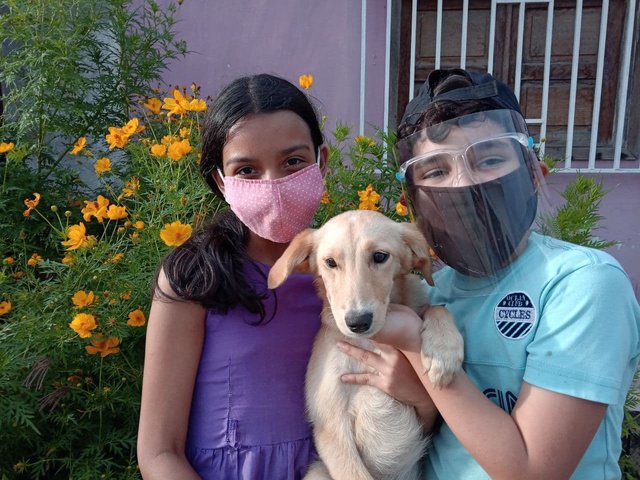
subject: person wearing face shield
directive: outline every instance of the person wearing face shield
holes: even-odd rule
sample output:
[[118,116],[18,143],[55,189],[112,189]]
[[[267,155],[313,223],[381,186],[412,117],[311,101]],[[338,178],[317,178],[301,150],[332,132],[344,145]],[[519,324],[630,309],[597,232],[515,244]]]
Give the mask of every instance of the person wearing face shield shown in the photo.
[[[337,347],[371,366],[377,374],[344,375],[343,382],[381,387],[383,373],[404,382],[426,427],[433,430],[433,444],[425,459],[425,479],[620,479],[621,429],[625,399],[640,357],[640,309],[629,279],[619,264],[607,253],[567,243],[532,231],[544,182],[520,107],[511,89],[490,75],[454,69],[433,71],[415,99],[408,105],[398,132],[399,177],[405,182],[408,199],[416,219],[433,250],[445,266],[434,274],[435,287],[428,287],[431,303],[444,305],[453,315],[466,344],[463,368],[448,387],[435,389],[420,363],[420,319],[410,309],[395,305],[389,311],[387,326],[375,339],[383,346],[381,355],[371,355],[354,346],[342,343]],[[398,358],[407,359],[416,375],[402,374]],[[424,389],[421,400],[416,399],[416,377]],[[393,350],[403,354],[393,357],[394,367],[386,366]]]

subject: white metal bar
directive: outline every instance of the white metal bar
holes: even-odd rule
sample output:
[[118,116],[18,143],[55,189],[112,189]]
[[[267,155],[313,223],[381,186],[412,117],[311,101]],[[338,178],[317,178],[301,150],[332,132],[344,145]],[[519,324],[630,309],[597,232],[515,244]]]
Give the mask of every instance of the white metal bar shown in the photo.
[[626,109],[626,103],[628,88],[634,27],[636,0],[629,0],[627,3],[627,15],[625,23],[624,42],[624,50],[622,55],[619,88],[617,98],[617,117],[615,135],[614,152],[613,169],[620,170],[620,164]]
[[531,3],[531,4],[535,3],[539,4],[540,3],[549,3],[550,0],[493,0],[495,3],[500,4],[506,4],[527,3]]
[[597,168],[565,168],[554,170],[555,173],[584,173],[586,172],[590,174],[610,174],[631,173],[640,174],[640,168],[622,168],[615,170],[611,168]]
[[441,57],[442,35],[443,7],[443,0],[438,0],[437,5],[437,10],[436,33],[436,40],[435,63],[435,69],[440,69]]
[[467,42],[468,19],[469,0],[464,0],[463,2],[462,23],[461,42],[460,63],[460,67],[465,70],[466,66]]
[[571,76],[570,91],[569,108],[567,126],[567,140],[565,154],[565,168],[570,168],[572,155],[576,103],[580,45],[583,4],[583,0],[577,0],[576,7],[576,15],[574,23],[574,32]]
[[417,19],[417,0],[412,0],[411,21],[411,43],[410,66],[409,89],[409,100],[414,99],[415,68],[416,45],[417,25],[416,27]]
[[487,71],[490,75],[493,73],[494,64],[495,44],[496,13],[497,7],[497,0],[492,0],[491,6],[490,21],[489,44],[488,60]]
[[515,96],[519,101],[520,97],[522,70],[522,60],[523,54],[524,32],[525,8],[525,0],[520,0],[519,4],[518,25],[517,35],[516,58],[515,84],[514,89]]
[[359,134],[364,136],[365,112],[365,103],[366,59],[366,33],[367,11],[367,0],[361,0],[361,47],[360,56],[361,54],[360,63],[360,101],[359,124]]
[[385,73],[384,96],[383,132],[387,133],[389,121],[390,85],[390,69],[391,47],[391,24],[392,0],[387,0],[386,30],[385,51]]
[[596,79],[592,117],[592,125],[590,147],[589,151],[588,166],[590,170],[595,168],[595,161],[597,145],[598,127],[602,88],[604,61],[604,57],[606,42],[607,25],[609,4],[609,0],[603,0],[601,16],[598,51],[597,64]]
[[[543,85],[541,115],[543,122],[540,129],[540,136],[541,140],[546,137],[547,120],[548,112],[549,87],[550,73],[550,68],[552,48],[553,19],[554,7],[554,1],[552,0],[548,3],[547,20],[547,24],[545,44],[545,57],[544,62]],[[541,154],[544,154],[545,146],[545,142],[541,142],[540,149]]]

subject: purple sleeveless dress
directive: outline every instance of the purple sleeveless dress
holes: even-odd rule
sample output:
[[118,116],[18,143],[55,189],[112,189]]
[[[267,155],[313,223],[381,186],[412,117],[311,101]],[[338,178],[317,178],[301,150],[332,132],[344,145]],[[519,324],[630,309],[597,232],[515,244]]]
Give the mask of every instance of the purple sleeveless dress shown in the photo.
[[314,289],[311,275],[294,273],[275,293],[267,289],[265,282],[270,266],[259,264],[260,273],[249,263],[244,270],[248,280],[259,293],[268,293],[268,299],[264,300],[267,320],[276,314],[267,324],[253,325],[247,322],[257,322],[259,317],[239,307],[222,316],[210,310],[206,317],[204,344],[196,380],[190,415],[186,452],[190,463],[203,479],[230,480],[292,480],[301,478],[310,463],[317,459],[310,427],[305,417],[304,394],[304,378],[314,339],[320,325],[321,302]]

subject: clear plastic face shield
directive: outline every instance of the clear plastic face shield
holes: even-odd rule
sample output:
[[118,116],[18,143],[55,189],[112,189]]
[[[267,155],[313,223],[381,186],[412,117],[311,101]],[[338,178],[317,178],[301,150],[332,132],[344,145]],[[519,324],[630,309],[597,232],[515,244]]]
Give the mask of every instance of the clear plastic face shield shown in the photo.
[[538,193],[543,184],[543,177],[523,117],[515,110],[493,110],[463,116],[421,130],[399,141],[397,145],[400,176],[406,181],[408,198],[417,220],[430,245],[441,260],[462,274],[474,277],[493,277],[507,268],[526,248],[529,231],[535,219],[538,205]]

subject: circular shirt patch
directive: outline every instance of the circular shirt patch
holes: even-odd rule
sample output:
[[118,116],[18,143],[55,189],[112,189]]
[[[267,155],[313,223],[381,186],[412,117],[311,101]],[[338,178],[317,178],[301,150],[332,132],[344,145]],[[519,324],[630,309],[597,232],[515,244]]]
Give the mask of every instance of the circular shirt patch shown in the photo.
[[531,331],[536,320],[536,309],[528,295],[523,292],[515,292],[507,295],[499,302],[495,309],[494,314],[495,324],[497,329],[503,337],[514,340],[523,338]]

